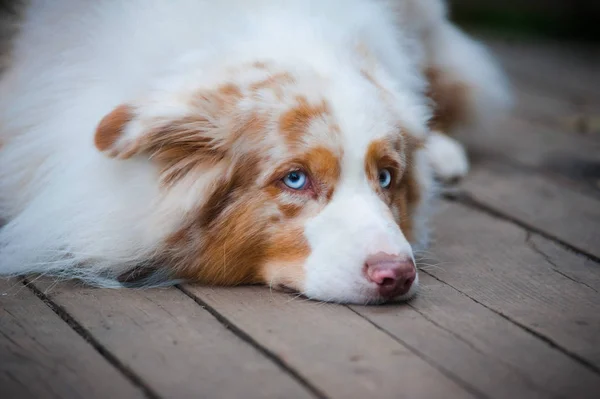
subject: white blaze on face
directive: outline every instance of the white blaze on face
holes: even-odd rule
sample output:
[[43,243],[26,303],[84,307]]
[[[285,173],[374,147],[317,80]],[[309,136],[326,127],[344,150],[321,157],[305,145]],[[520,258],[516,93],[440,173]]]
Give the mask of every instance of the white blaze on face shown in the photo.
[[[305,224],[305,234],[311,248],[311,253],[305,263],[305,271],[304,294],[314,299],[338,302],[361,303],[370,303],[382,301],[377,284],[368,280],[365,271],[367,259],[375,254],[383,253],[402,258],[413,259],[411,247],[398,225],[394,220],[389,208],[372,188],[363,169],[364,161],[355,158],[352,163],[344,162],[346,168],[342,170],[342,177],[329,204],[315,217]],[[407,298],[415,293],[418,283],[416,279],[410,291],[402,297]]]

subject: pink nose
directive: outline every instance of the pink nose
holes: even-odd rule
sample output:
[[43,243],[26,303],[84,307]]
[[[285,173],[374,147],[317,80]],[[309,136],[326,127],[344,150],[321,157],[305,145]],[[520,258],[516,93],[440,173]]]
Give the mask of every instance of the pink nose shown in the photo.
[[401,257],[383,253],[379,253],[368,257],[366,261],[365,266],[366,275],[369,281],[376,283],[379,287],[379,292],[382,297],[389,299],[406,294],[410,289],[416,277],[416,268],[414,263],[410,257]]

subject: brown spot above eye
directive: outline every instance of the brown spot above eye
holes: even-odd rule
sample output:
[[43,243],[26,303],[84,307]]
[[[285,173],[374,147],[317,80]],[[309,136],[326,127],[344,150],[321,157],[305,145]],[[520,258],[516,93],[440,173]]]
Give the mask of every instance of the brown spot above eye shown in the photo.
[[314,175],[319,182],[324,183],[332,190],[339,179],[341,173],[340,158],[330,149],[323,147],[317,147],[310,150],[304,155],[305,161]]
[[372,183],[377,183],[379,176],[379,168],[386,162],[388,167],[395,167],[397,168],[402,166],[402,136],[400,133],[389,138],[376,140],[372,141],[369,145],[365,158],[365,163],[364,165],[367,176]]
[[280,131],[283,133],[290,143],[295,143],[299,141],[306,132],[311,123],[314,119],[321,118],[330,114],[330,109],[325,99],[318,104],[314,105],[309,104],[306,98],[300,96],[297,98],[298,104],[283,114],[280,119]]

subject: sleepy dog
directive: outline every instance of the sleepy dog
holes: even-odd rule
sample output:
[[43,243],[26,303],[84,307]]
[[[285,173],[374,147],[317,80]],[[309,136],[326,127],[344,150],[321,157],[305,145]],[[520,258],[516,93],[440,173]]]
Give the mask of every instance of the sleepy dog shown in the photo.
[[78,279],[103,287],[146,287],[185,281],[217,285],[264,284],[324,301],[367,304],[411,298],[419,288],[414,252],[426,247],[435,181],[457,179],[467,174],[468,164],[464,149],[450,134],[465,128],[485,129],[511,102],[504,76],[483,47],[451,24],[442,0],[220,0],[98,0],[31,0],[25,9],[0,86],[0,218],[7,222],[0,232],[0,275],[11,276],[35,273]]

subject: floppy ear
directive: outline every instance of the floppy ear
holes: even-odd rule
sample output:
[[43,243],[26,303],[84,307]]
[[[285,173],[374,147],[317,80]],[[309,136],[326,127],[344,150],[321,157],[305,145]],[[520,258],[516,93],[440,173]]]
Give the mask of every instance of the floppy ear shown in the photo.
[[97,149],[111,157],[115,158],[126,159],[138,152],[139,142],[139,138],[131,137],[127,137],[126,131],[135,116],[135,112],[133,107],[124,104],[117,107],[102,119],[96,129],[94,140],[95,145]]
[[239,111],[235,108],[241,97],[240,91],[232,90],[227,86],[219,89],[197,92],[189,101],[144,111],[142,107],[125,104],[119,105],[101,120],[96,129],[94,141],[98,150],[113,158],[124,159],[143,154],[160,163],[174,164],[188,163],[192,157],[195,163],[222,159],[234,141],[245,135],[246,131],[260,128],[262,121],[253,114]]
[[228,135],[224,134],[224,126],[218,126],[214,124],[215,118],[207,114],[203,108],[198,108],[186,116],[180,115],[157,115],[153,117],[141,117],[133,106],[124,104],[118,106],[101,120],[96,129],[94,140],[96,148],[111,158],[128,159],[135,155],[144,154],[159,161],[166,156],[170,158],[194,154],[196,157],[222,155],[227,143]]

